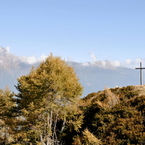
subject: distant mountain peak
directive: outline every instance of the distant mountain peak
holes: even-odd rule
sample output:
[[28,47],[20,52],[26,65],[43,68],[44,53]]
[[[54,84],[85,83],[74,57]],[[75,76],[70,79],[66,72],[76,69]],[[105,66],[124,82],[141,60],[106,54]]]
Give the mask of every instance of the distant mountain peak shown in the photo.
[[11,54],[10,52],[9,54],[9,48],[6,48],[0,47],[0,67],[6,69],[4,70],[9,70],[10,71],[11,70],[19,67],[20,58],[16,56]]
[[5,48],[4,48],[0,46],[0,55],[8,52],[7,51]]

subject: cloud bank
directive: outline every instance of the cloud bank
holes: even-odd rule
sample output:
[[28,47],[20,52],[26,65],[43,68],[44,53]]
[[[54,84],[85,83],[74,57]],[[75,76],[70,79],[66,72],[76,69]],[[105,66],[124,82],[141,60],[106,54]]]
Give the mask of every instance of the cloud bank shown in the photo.
[[[129,58],[123,61],[115,60],[97,60],[97,58],[93,52],[91,52],[90,54],[90,58],[93,60],[90,62],[86,62],[81,64],[84,66],[88,66],[93,65],[104,68],[109,68],[111,69],[117,67],[122,67],[133,68],[133,69],[137,67],[139,67],[139,63],[142,62],[144,66],[145,62],[145,58],[136,58],[135,60],[129,59]],[[10,53],[10,49],[11,48],[7,47],[6,48],[0,47],[0,64],[1,64],[8,59],[11,59],[12,62],[17,62],[15,61],[19,62],[19,61],[24,63],[32,65],[36,63],[40,63],[40,62],[45,60],[47,57],[47,55],[43,54],[38,58],[34,57],[36,56],[24,57],[26,56],[22,57],[15,56]],[[6,59],[3,57],[7,57],[7,59]]]
[[93,52],[90,53],[90,58],[92,58],[92,61],[91,62],[87,62],[82,64],[84,66],[95,65],[99,67],[106,68],[108,68],[112,69],[110,68],[121,67],[125,67],[135,69],[133,68],[139,67],[139,63],[142,62],[144,65],[145,63],[145,58],[136,58],[135,60],[129,59],[129,58],[123,61],[115,60],[99,60],[95,59],[97,58]]
[[47,57],[47,56],[43,54],[38,58],[34,57],[36,56],[24,57],[26,56],[20,57],[16,56],[10,53],[10,49],[11,48],[7,47],[6,48],[0,47],[0,61],[1,65],[4,61],[5,64],[9,62],[10,61],[12,63],[21,62],[32,65],[33,64],[38,63],[45,60]]
[[20,57],[21,61],[23,62],[31,65],[32,64],[38,63],[44,61],[47,57],[47,56],[43,54],[38,58],[34,57],[36,56],[24,57]]

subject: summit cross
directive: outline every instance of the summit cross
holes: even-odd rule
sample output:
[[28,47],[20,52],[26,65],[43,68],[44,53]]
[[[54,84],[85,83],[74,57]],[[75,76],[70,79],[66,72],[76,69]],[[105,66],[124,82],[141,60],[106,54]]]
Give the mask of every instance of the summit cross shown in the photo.
[[144,84],[142,82],[142,77],[143,79],[142,74],[142,69],[145,69],[143,66],[142,68],[142,62],[140,62],[140,67],[138,68],[134,68],[136,69],[140,69],[140,85]]

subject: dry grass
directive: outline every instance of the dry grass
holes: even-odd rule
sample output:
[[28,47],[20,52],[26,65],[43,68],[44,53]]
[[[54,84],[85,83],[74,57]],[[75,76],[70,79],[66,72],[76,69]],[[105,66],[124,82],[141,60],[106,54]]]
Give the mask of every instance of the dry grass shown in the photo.
[[139,96],[144,95],[145,95],[145,85],[136,85],[138,86],[134,86],[135,91],[138,91],[139,92]]
[[114,106],[120,102],[119,98],[120,97],[112,92],[111,91],[110,89],[106,88],[105,91],[105,95],[107,96],[106,103],[109,107],[113,107]]

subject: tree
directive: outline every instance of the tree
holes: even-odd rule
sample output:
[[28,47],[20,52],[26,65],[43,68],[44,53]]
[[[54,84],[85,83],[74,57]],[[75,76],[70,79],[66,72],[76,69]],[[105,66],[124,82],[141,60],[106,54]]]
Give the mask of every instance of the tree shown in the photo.
[[13,142],[14,138],[14,131],[16,120],[14,117],[14,114],[13,109],[16,105],[13,100],[14,100],[14,94],[7,88],[3,89],[5,90],[0,89],[0,144],[11,144],[9,143]]
[[46,145],[59,144],[62,134],[65,129],[66,125],[73,130],[77,130],[81,124],[81,120],[82,116],[78,115],[78,109],[77,102],[82,94],[83,89],[72,67],[68,66],[66,62],[59,57],[54,57],[52,54],[36,68],[32,68],[31,72],[27,76],[23,76],[18,79],[18,83],[16,87],[19,93],[17,94],[18,102],[17,100],[19,111],[20,109],[20,114],[23,118],[21,125],[21,129],[23,136],[23,142],[30,142],[34,144],[41,144]]
[[100,141],[97,137],[96,139],[96,135],[95,137],[88,129],[85,129],[82,133],[82,135],[80,136],[77,135],[74,139],[73,145],[102,145],[101,139]]

